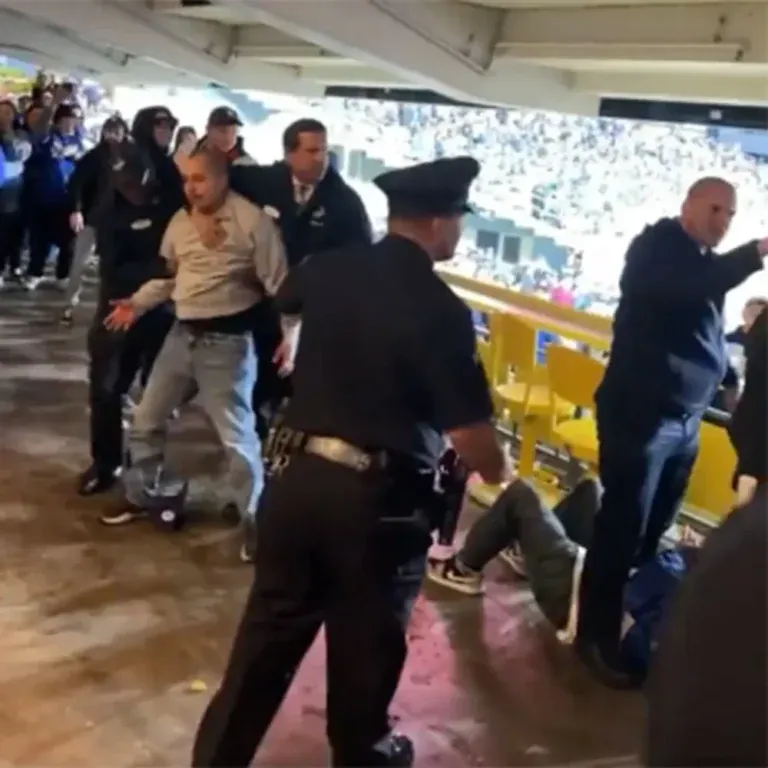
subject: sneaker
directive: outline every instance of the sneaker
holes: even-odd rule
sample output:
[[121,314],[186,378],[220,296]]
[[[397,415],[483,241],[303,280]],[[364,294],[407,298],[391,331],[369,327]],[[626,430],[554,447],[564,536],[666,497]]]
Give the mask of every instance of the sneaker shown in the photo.
[[100,516],[99,521],[106,526],[119,526],[126,525],[138,520],[142,520],[148,518],[148,513],[144,510],[133,507],[125,507],[125,508],[108,512]]
[[499,554],[500,559],[507,563],[516,575],[523,579],[527,578],[527,573],[525,565],[525,561],[519,545],[516,543],[510,547],[503,549]]
[[59,321],[61,325],[69,327],[73,324],[73,307],[68,307],[63,310]]
[[29,276],[24,279],[23,283],[26,290],[31,292],[36,290],[39,287],[43,280],[43,277]]
[[68,279],[62,279],[56,278],[53,284],[55,289],[62,292],[66,291],[68,283]]
[[455,556],[445,560],[429,559],[426,577],[433,582],[463,594],[475,596],[484,594],[482,573],[472,572],[460,567]]
[[5,280],[4,276],[0,275],[0,289],[2,289],[5,285]]

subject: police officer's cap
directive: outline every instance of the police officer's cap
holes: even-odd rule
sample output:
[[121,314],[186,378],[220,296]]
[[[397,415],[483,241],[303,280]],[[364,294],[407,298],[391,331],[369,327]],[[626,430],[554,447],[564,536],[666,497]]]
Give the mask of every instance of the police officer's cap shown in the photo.
[[473,157],[465,157],[447,158],[386,172],[375,178],[374,182],[388,198],[390,216],[421,217],[450,217],[472,212],[473,208],[468,204],[469,188],[480,172],[480,165]]

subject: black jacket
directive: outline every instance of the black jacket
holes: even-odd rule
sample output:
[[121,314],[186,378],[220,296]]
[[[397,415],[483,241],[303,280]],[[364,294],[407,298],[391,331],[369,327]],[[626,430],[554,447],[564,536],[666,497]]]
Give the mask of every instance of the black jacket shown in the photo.
[[78,161],[74,171],[68,182],[69,209],[71,213],[78,212],[83,214],[86,224],[93,224],[92,217],[100,196],[106,193],[108,186],[110,151],[109,144],[101,142],[90,150]]
[[96,227],[97,239],[97,250],[99,254],[99,311],[106,311],[111,300],[129,297],[145,283],[152,279],[167,277],[166,263],[160,255],[160,247],[169,217],[158,196],[144,205],[139,206],[128,203],[119,193],[115,193],[115,200],[107,215],[100,217]]
[[737,475],[748,475],[756,478],[760,482],[765,482],[768,477],[768,310],[763,310],[747,334],[744,343],[746,362],[746,372],[744,389],[732,417],[728,430],[738,458]]
[[755,243],[750,243],[722,256],[702,251],[676,220],[664,218],[642,232],[630,245],[620,283],[621,297],[614,318],[614,335],[610,360],[596,396],[599,407],[624,409],[630,401],[634,410],[651,417],[700,415],[708,408],[726,373],[727,364],[722,313],[725,294],[764,266]]
[[372,229],[366,210],[359,196],[331,166],[315,189],[312,198],[302,207],[295,202],[292,172],[284,161],[269,166],[232,166],[230,176],[232,189],[263,209],[275,219],[282,235],[289,266],[295,266],[305,259],[308,255],[352,245],[369,244],[372,240]]
[[168,150],[162,148],[155,142],[153,134],[158,112],[168,113],[167,109],[160,107],[149,107],[139,111],[136,115],[132,124],[131,133],[133,139],[142,151],[146,153],[153,167],[159,190],[159,204],[169,218],[185,204],[182,178],[172,157],[168,154]]

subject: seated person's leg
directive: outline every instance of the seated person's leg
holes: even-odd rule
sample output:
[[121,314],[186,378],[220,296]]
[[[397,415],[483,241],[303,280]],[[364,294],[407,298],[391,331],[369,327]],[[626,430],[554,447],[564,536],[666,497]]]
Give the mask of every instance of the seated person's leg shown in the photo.
[[569,538],[584,548],[588,548],[591,542],[594,519],[602,497],[602,486],[597,478],[583,478],[552,510],[562,524]]
[[[517,480],[506,489],[487,513],[475,523],[468,535],[464,546],[455,557],[447,561],[431,563],[428,575],[431,580],[466,594],[481,594],[482,568],[501,551],[517,542],[524,557],[532,588],[542,610],[557,629],[564,629],[568,622],[575,575],[582,558],[579,546],[569,539],[557,516],[543,504],[538,494],[525,481]],[[587,494],[580,489],[572,503],[563,506],[567,510],[581,506]]]

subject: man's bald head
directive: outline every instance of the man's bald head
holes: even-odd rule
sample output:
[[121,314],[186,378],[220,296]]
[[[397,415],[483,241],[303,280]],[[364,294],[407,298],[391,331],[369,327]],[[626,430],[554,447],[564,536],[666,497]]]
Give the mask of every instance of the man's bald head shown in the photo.
[[229,168],[228,162],[225,155],[215,150],[203,146],[192,151],[186,160],[195,164],[201,165],[205,167],[211,175],[218,176],[228,176]]
[[193,152],[189,157],[180,159],[179,167],[184,180],[185,193],[190,204],[197,210],[204,213],[210,213],[217,209],[223,202],[226,196],[228,188],[228,165],[225,157],[220,153],[203,148]]
[[716,248],[726,235],[736,211],[736,191],[732,184],[719,177],[704,177],[695,182],[689,189],[683,204],[680,220],[685,230],[700,244],[709,248]]

